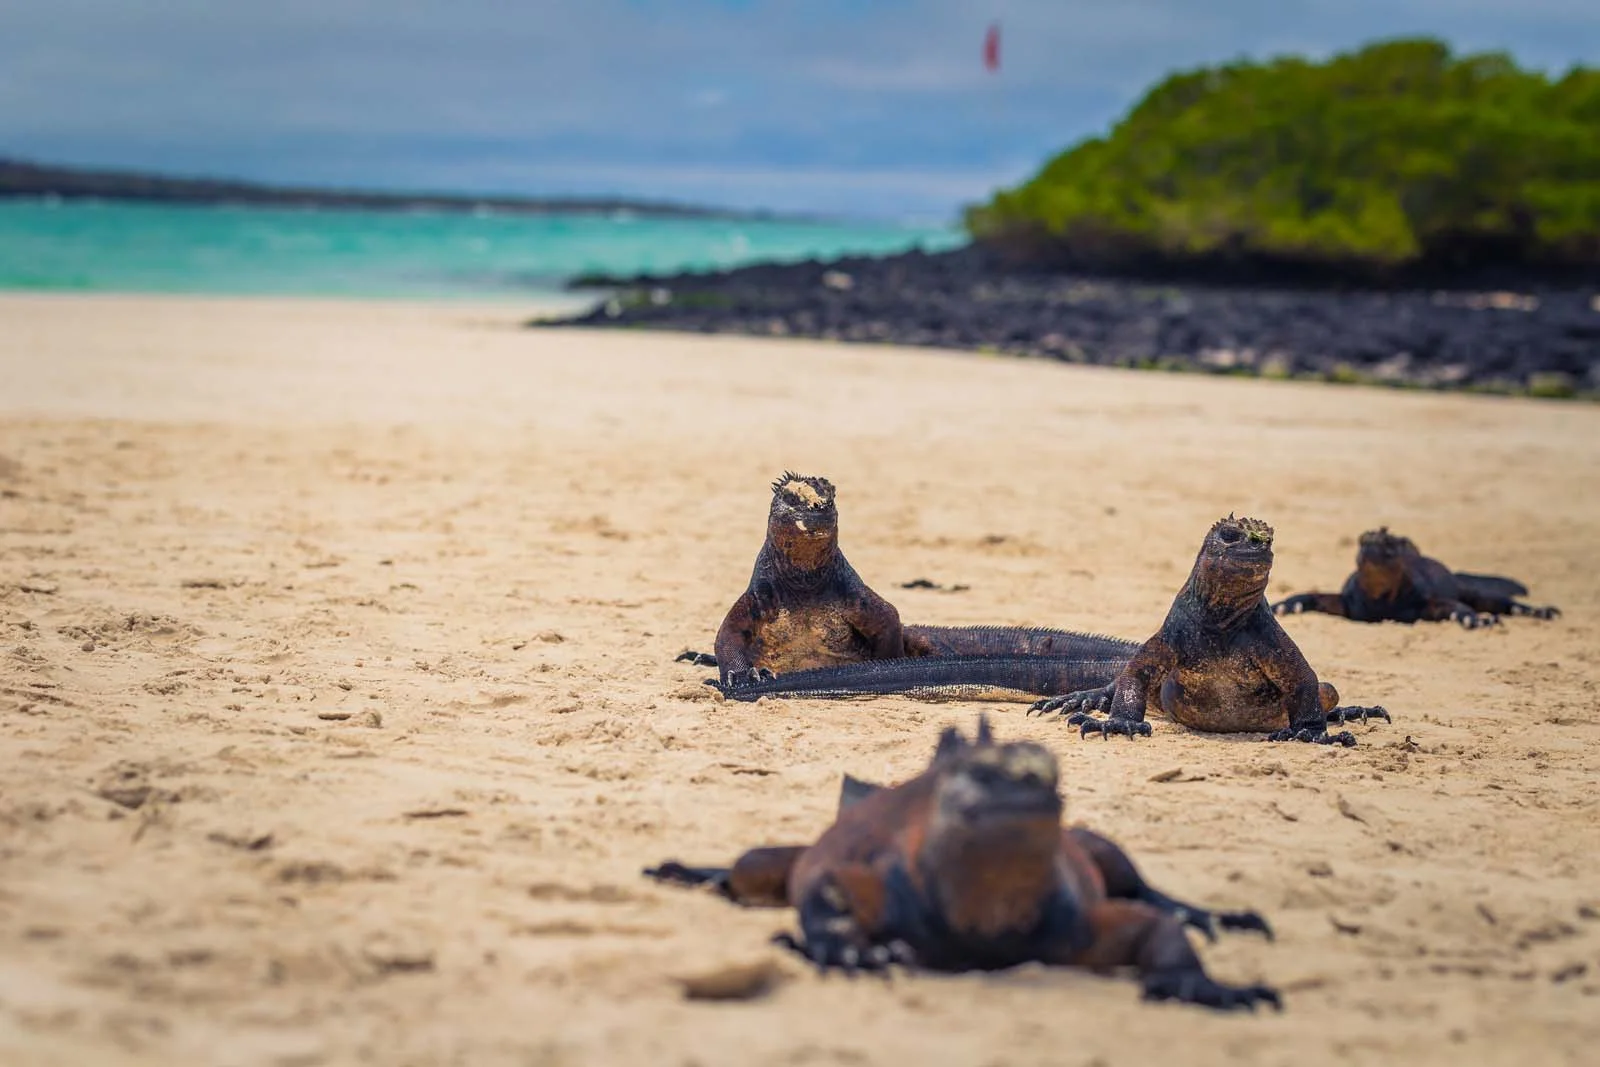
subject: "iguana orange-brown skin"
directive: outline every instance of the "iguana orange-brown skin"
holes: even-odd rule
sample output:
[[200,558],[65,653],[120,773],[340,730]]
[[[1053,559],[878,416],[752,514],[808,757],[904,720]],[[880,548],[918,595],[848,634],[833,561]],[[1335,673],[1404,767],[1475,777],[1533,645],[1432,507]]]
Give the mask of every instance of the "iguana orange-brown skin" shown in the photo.
[[[1228,516],[1209,530],[1186,583],[1177,595],[1162,625],[1110,685],[1038,701],[1031,710],[1039,713],[1060,712],[1087,734],[1150,735],[1146,712],[1152,704],[1180,724],[1206,732],[1269,732],[1269,741],[1293,740],[1351,746],[1357,742],[1348,731],[1330,735],[1326,723],[1390,717],[1382,707],[1337,707],[1338,691],[1318,677],[1269,609],[1264,595],[1273,561],[1273,531],[1264,521]],[[1089,711],[1108,711],[1106,719],[1093,719]]]
[[1442,562],[1424,555],[1410,539],[1390,533],[1387,526],[1361,534],[1355,568],[1338,594],[1312,592],[1293,595],[1271,606],[1275,615],[1323,612],[1362,622],[1396,621],[1404,622],[1456,620],[1468,629],[1498,623],[1500,615],[1527,616],[1548,620],[1561,614],[1556,607],[1535,607],[1513,599],[1529,592],[1523,584],[1507,577],[1450,571]]
[[1185,933],[1185,922],[1211,933],[1215,919],[1225,927],[1271,931],[1254,912],[1214,916],[1151,890],[1118,846],[1090,831],[1062,826],[1057,761],[1047,749],[1029,742],[996,744],[984,718],[974,744],[953,729],[946,730],[928,770],[910,781],[888,788],[863,787],[813,846],[752,849],[729,869],[689,868],[672,861],[644,873],[661,880],[687,884],[712,883],[740,904],[796,907],[801,935],[778,938],[824,969],[879,970],[893,963],[936,970],[999,969],[1030,961],[1096,970],[1135,969],[1147,998],[1179,1000],[1221,1009],[1254,1008],[1259,1002],[1281,1005],[1276,991],[1264,985],[1227,986],[1208,976]]
[[1124,640],[1055,629],[988,626],[955,627],[903,625],[897,609],[863,581],[839,548],[835,488],[828,479],[785,473],[773,486],[766,539],[757,556],[748,587],[730,608],[716,636],[714,657],[688,650],[676,658],[719,669],[720,686],[732,687],[794,671],[899,657],[1025,654],[1080,660],[1127,659],[1137,646]]

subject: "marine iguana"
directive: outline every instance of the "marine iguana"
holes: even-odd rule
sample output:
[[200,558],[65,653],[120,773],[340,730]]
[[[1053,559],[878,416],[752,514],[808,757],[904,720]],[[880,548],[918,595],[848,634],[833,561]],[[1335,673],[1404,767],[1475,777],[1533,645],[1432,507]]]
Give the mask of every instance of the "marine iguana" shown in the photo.
[[1186,923],[1214,935],[1214,926],[1272,932],[1253,911],[1216,915],[1169,898],[1148,886],[1125,854],[1111,841],[1082,828],[1063,828],[1058,763],[1047,749],[1029,742],[996,743],[985,716],[974,744],[953,727],[945,731],[927,771],[894,787],[846,786],[835,823],[811,846],[754,849],[729,868],[692,868],[673,861],[645,871],[646,876],[678,884],[711,884],[738,904],[797,908],[801,934],[779,934],[774,940],[800,953],[822,970],[883,970],[894,964],[943,971],[996,970],[1031,961],[1103,971],[1135,968],[1147,999],[1172,999],[1219,1009],[1253,1009],[1262,1002],[1281,1008],[1279,993],[1266,985],[1225,986],[1208,975],[1184,932]]
[[[1356,739],[1348,730],[1329,735],[1326,724],[1390,717],[1382,707],[1338,707],[1338,690],[1318,677],[1271,612],[1264,595],[1273,561],[1273,529],[1263,521],[1229,515],[1208,530],[1187,581],[1175,598],[1163,624],[1110,684],[1037,702],[1029,713],[1060,712],[1086,736],[1090,733],[1149,736],[1146,708],[1153,703],[1181,725],[1207,732],[1270,731],[1268,739],[1354,746]],[[1106,719],[1095,719],[1088,711],[1109,711]]]
[[1510,578],[1450,571],[1441,561],[1423,555],[1411,539],[1390,533],[1387,526],[1361,534],[1355,568],[1338,594],[1312,592],[1293,595],[1271,606],[1275,615],[1323,612],[1362,622],[1395,621],[1405,623],[1454,620],[1469,629],[1498,623],[1500,615],[1527,616],[1549,620],[1561,614],[1554,606],[1536,607],[1514,600],[1529,593],[1525,585]]
[[1136,647],[1132,642],[1056,629],[991,626],[948,627],[902,624],[897,608],[867,586],[840,551],[835,487],[826,478],[786,473],[773,484],[767,533],[746,590],[730,608],[715,638],[715,656],[685,650],[676,659],[719,669],[719,684],[726,688],[769,679],[784,672],[902,657],[1021,654],[1097,659],[1131,655]]

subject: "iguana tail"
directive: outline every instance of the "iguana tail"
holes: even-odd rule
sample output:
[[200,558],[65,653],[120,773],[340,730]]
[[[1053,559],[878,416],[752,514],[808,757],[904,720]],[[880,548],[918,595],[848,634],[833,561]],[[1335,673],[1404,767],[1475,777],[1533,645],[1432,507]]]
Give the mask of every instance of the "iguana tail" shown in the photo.
[[1096,658],[1070,658],[1051,656],[1025,656],[905,657],[790,672],[766,680],[726,687],[713,678],[706,681],[732,700],[752,701],[766,695],[840,699],[886,694],[902,694],[929,701],[972,700],[1031,702],[1042,696],[1054,696],[1107,685],[1123,670],[1133,651]]
[[935,626],[910,624],[903,628],[907,655],[916,656],[1051,656],[1065,658],[1099,659],[1109,656],[1131,657],[1139,643],[1113,637],[1052,628],[987,625],[961,626]]
[[1475,594],[1488,597],[1509,599],[1528,595],[1528,589],[1521,582],[1502,576],[1473,574],[1465,572],[1455,572],[1454,576],[1458,583]]

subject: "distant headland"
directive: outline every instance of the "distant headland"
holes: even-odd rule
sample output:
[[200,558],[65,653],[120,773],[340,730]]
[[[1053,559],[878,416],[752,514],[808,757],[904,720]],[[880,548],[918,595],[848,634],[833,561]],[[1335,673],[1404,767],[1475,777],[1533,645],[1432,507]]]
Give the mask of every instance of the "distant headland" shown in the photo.
[[56,166],[0,156],[0,200],[22,198],[94,199],[200,205],[236,205],[388,211],[490,211],[511,214],[614,214],[620,212],[655,218],[716,219],[778,218],[770,212],[738,211],[670,202],[604,197],[559,197],[547,198],[414,192],[385,192],[305,186],[283,186],[229,179],[178,177],[137,171]]

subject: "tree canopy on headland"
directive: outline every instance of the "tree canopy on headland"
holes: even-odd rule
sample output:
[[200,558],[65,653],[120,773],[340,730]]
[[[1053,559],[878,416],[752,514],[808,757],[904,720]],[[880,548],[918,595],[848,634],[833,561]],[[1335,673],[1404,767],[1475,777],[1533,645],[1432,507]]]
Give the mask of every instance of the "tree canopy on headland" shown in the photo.
[[1294,58],[1239,62],[1172,75],[1149,92],[1105,137],[1087,139],[1052,159],[1031,180],[967,211],[967,226],[977,239],[1023,259],[1064,266],[1127,268],[1252,265],[1390,278],[1500,266],[1591,270],[1600,266],[1600,69],[1576,67],[1558,78],[1521,68],[1503,52],[1456,56],[1436,39],[1382,41],[1320,63]]

